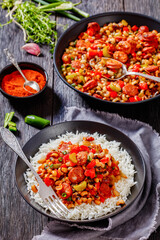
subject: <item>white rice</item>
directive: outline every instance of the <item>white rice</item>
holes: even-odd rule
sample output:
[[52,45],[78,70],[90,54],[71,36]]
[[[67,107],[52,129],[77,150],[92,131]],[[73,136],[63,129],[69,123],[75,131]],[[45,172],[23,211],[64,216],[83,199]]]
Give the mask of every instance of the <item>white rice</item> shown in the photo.
[[[57,150],[58,146],[62,140],[67,142],[70,141],[74,144],[79,143],[77,144],[82,144],[83,137],[89,136],[93,136],[95,140],[94,141],[95,144],[100,144],[103,149],[107,148],[112,156],[119,161],[119,168],[128,178],[121,178],[115,185],[116,189],[120,194],[120,196],[114,197],[109,198],[105,200],[105,202],[98,205],[94,203],[90,204],[86,204],[84,203],[73,208],[75,209],[70,209],[70,213],[68,214],[67,218],[72,219],[93,219],[107,214],[112,212],[116,209],[120,207],[116,205],[117,201],[121,199],[126,202],[127,198],[131,193],[131,187],[136,184],[134,180],[134,176],[135,172],[131,157],[125,149],[120,148],[120,143],[115,141],[107,141],[105,135],[100,135],[97,133],[92,134],[84,133],[76,133],[76,134],[69,132],[65,134],[60,136],[55,140],[50,140],[49,143],[45,143],[40,146],[39,150],[34,157],[30,159],[33,166],[37,171],[40,164],[37,161],[44,158],[48,152],[54,149]],[[27,185],[27,189],[30,194],[32,199],[37,203],[46,209],[47,212],[47,207],[41,199],[38,193],[34,193],[31,189],[31,186],[34,185],[38,188],[37,182],[34,176],[28,168],[25,174],[25,178]]]

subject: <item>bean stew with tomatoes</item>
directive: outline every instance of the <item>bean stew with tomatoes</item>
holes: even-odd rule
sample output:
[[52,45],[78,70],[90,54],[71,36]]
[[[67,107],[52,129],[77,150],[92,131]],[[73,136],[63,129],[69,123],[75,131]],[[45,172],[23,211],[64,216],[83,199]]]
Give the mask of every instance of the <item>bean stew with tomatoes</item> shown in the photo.
[[[107,198],[120,196],[120,193],[116,190],[115,185],[120,179],[128,177],[119,169],[119,162],[109,153],[108,149],[103,149],[100,144],[95,144],[94,137],[90,136],[83,137],[82,145],[77,144],[73,144],[71,141],[67,142],[61,141],[59,145],[58,144],[58,149],[50,151],[43,159],[38,160],[39,166],[37,172],[43,180],[47,186],[51,186],[59,197],[68,208],[72,208],[83,203],[88,204],[94,203],[98,205],[104,202]],[[117,206],[125,204],[124,200],[121,199],[117,201]],[[36,193],[37,189],[35,185],[32,186],[32,191]]]
[[[150,31],[147,26],[131,26],[123,19],[120,23],[112,23],[106,24],[101,28],[97,22],[92,22],[88,24],[86,31],[82,32],[74,42],[70,42],[69,47],[65,49],[62,59],[63,62],[62,69],[63,74],[67,82],[78,90],[100,99],[113,102],[136,102],[148,99],[160,94],[160,83],[150,80],[140,76],[128,76],[116,81],[112,81],[112,79],[120,77],[122,74],[122,70],[120,66],[117,66],[116,61],[106,62],[102,60],[102,57],[112,58],[125,64],[128,71],[140,72],[142,73],[160,77],[160,34],[155,30]],[[111,80],[104,78],[106,77],[111,78]]]

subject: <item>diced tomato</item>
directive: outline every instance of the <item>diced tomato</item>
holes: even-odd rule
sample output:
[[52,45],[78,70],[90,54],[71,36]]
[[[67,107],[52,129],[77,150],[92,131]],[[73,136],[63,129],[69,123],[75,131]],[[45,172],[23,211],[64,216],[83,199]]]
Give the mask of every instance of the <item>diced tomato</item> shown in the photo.
[[113,91],[110,92],[110,97],[112,98],[116,98],[117,96],[117,92]]
[[98,55],[99,57],[103,57],[103,51],[98,51]]
[[90,151],[88,147],[84,145],[80,145],[82,146],[79,146],[80,151],[85,151],[89,152]]
[[93,28],[89,28],[87,29],[87,33],[89,36],[93,36],[95,32]]
[[109,162],[109,158],[107,157],[105,157],[99,160],[103,163],[104,163],[104,164]]
[[120,80],[119,79],[118,84],[119,84],[122,89],[124,85],[124,81]]
[[78,37],[78,39],[82,39],[82,38],[84,34],[84,32],[80,33],[80,35]]
[[86,169],[84,174],[86,175],[84,176],[90,177],[92,180],[95,176],[95,169],[93,168],[91,169]]
[[96,166],[96,162],[97,161],[93,160],[87,165],[87,168],[91,169],[89,168],[94,168],[95,164]]
[[94,39],[92,38],[88,38],[90,39],[86,39],[91,43],[95,42],[94,41]]
[[140,33],[149,32],[149,28],[146,26],[140,26],[139,30],[137,31]]
[[124,26],[126,27],[123,27],[123,31],[129,32],[127,31],[129,31],[128,27]]
[[140,89],[145,90],[149,89],[148,88],[148,84],[146,82],[143,82],[139,83],[139,85]]
[[102,36],[100,34],[96,34],[95,37],[96,39],[100,39]]
[[48,177],[44,178],[45,185],[46,184],[49,188],[49,186],[53,185],[54,181]]
[[138,26],[136,25],[135,25],[131,28],[133,32],[134,31],[137,31],[138,30]]

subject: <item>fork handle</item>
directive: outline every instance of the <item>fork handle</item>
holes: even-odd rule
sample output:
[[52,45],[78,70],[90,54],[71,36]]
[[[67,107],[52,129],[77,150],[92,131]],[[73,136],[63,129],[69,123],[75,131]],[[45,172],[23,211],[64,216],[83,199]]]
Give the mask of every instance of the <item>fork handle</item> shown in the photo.
[[7,129],[3,127],[0,127],[0,131],[2,138],[9,147],[25,162],[31,170],[35,176],[38,182],[43,182],[39,175],[38,174],[34,169],[30,162],[29,162],[22,149],[17,139],[14,135],[13,133],[12,133]]

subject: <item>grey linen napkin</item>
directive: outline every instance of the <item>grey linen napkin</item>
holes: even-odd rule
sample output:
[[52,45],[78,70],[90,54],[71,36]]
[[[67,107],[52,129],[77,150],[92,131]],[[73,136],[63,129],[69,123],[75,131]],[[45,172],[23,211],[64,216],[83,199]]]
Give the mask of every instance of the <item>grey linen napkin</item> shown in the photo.
[[144,158],[146,166],[146,178],[144,188],[142,192],[139,196],[133,203],[133,204],[119,214],[111,218],[93,223],[82,225],[65,223],[57,221],[51,221],[44,229],[41,235],[36,236],[31,240],[53,240],[72,239],[77,240],[81,239],[86,240],[95,240],[99,239],[112,240],[119,240],[123,239],[127,240],[141,240],[148,239],[151,233],[156,230],[157,226],[160,225],[159,195],[160,191],[160,138],[157,132],[152,129],[149,125],[138,121],[122,118],[116,114],[112,114],[104,112],[94,111],[93,110],[73,107],[65,108],[65,112],[63,121],[80,120],[84,120],[100,122],[116,128],[121,131],[129,137],[136,143]]

